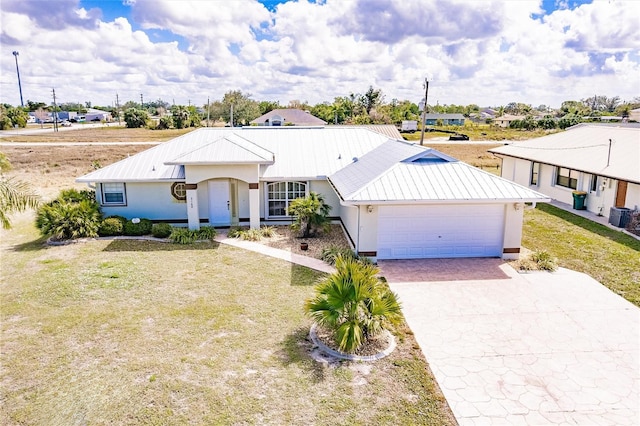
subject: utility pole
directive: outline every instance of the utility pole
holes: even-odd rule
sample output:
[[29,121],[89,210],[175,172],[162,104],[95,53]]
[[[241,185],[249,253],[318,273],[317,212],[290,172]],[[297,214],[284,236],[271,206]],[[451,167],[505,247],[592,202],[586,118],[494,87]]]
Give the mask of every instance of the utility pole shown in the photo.
[[120,126],[121,124],[119,104],[119,97],[117,92],[116,95],[116,111],[118,118],[118,125]]
[[210,101],[208,96],[207,103],[207,127],[209,127],[210,113]]
[[22,91],[21,87],[20,72],[19,74],[18,60],[19,52],[17,51],[13,51],[12,54],[14,55],[15,59],[17,73],[19,88],[20,98],[21,102],[21,106],[24,107]]
[[57,105],[56,100],[55,90],[56,89],[52,88],[53,99],[54,107],[54,131],[58,132],[58,127],[57,123],[58,123]]
[[144,109],[143,96],[143,94],[140,94],[141,104],[141,109]]
[[424,141],[425,125],[425,119],[427,107],[428,103],[427,104],[428,94],[429,82],[425,77],[425,85],[424,83],[425,91],[425,100],[422,115],[421,135],[420,144],[422,146]]
[[233,104],[231,104],[230,107],[230,127],[234,127],[233,114]]

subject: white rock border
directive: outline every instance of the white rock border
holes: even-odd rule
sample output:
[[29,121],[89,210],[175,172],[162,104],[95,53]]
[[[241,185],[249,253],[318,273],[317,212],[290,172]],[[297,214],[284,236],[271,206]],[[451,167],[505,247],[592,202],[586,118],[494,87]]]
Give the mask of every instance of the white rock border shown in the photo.
[[366,361],[364,362],[375,361],[384,358],[393,352],[397,346],[395,336],[394,336],[386,330],[385,331],[389,336],[390,342],[388,347],[383,351],[373,355],[363,356],[348,354],[333,349],[321,342],[317,335],[316,328],[317,330],[317,324],[315,323],[311,326],[309,335],[312,341],[318,348],[322,352],[332,357],[345,360],[356,361]]

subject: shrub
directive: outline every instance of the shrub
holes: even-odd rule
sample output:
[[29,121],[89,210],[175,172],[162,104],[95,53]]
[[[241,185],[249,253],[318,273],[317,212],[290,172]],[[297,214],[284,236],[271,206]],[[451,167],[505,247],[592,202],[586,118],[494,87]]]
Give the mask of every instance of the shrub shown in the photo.
[[195,231],[190,230],[187,228],[174,228],[169,236],[169,240],[174,243],[181,244],[190,244],[196,241],[197,237]]
[[98,233],[101,236],[115,236],[123,234],[124,227],[123,222],[120,218],[116,217],[108,217],[103,220],[99,228]]
[[540,270],[554,271],[558,269],[557,260],[550,253],[544,250],[534,252],[531,256],[531,260],[536,263]]
[[200,229],[195,231],[196,235],[197,240],[213,240],[217,233],[214,227],[201,227]]
[[131,236],[139,236],[146,235],[150,234],[153,226],[152,222],[148,219],[142,218],[139,223],[134,223],[130,220],[127,220],[124,225],[124,235]]
[[79,190],[71,188],[73,189],[62,190],[59,195],[57,199],[58,202],[67,202],[76,203],[85,200],[93,202],[96,202],[95,191],[91,190]]
[[68,202],[59,200],[55,200],[40,207],[37,212],[36,219],[36,226],[44,236],[51,236],[56,239],[63,240],[98,236],[98,232],[102,219],[97,203],[95,201],[83,200],[79,202]]
[[315,297],[305,302],[305,310],[317,323],[333,332],[336,339],[336,343],[341,351],[353,353],[369,338],[399,323],[402,319],[401,308],[396,296],[383,281],[376,276],[379,271],[376,267],[370,264],[365,264],[353,259],[338,257],[336,261],[336,271],[317,285]]
[[262,237],[261,231],[257,229],[249,229],[241,231],[240,237],[244,240],[251,241],[260,241]]
[[335,265],[337,258],[341,257],[345,259],[358,259],[358,256],[351,249],[334,245],[323,249],[319,258],[330,265]]
[[276,235],[275,227],[271,226],[262,226],[260,229],[261,236],[268,238],[270,238]]
[[242,234],[242,232],[244,232],[243,228],[237,227],[231,227],[228,232],[227,235],[229,238],[240,238]]
[[157,223],[152,226],[152,228],[151,232],[154,237],[159,238],[166,238],[170,236],[173,229],[173,228],[170,224],[166,223]]

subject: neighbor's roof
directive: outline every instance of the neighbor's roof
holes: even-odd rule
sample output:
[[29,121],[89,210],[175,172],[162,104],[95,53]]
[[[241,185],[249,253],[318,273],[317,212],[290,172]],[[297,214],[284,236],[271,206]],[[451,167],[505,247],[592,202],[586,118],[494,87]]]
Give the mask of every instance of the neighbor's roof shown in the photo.
[[640,128],[629,126],[609,126],[594,124],[580,124],[566,131],[546,136],[492,149],[490,151],[496,154],[523,159],[558,166],[636,183],[640,183]]
[[464,120],[465,118],[463,114],[457,113],[427,113],[429,114],[425,114],[425,119],[460,119]]
[[[404,140],[400,132],[396,126],[389,124],[372,124],[368,125],[337,125],[341,127],[356,128],[361,128],[368,129],[381,134],[391,139]],[[326,127],[331,127],[330,125]]]
[[201,128],[78,178],[77,182],[148,182],[162,180],[185,180],[184,164],[229,164],[228,155],[234,162],[261,163],[261,180],[293,179],[320,179],[334,173],[352,162],[353,157],[360,157],[388,140],[384,135],[362,128],[337,127],[325,128],[281,127],[258,127],[237,128]]
[[546,202],[550,199],[542,194],[454,159],[433,149],[398,141],[388,141],[350,165],[332,175],[328,179],[344,201],[356,204],[375,203],[440,202],[444,201],[455,202]]
[[297,109],[275,109],[251,121],[252,124],[262,124],[276,116],[279,116],[284,119],[283,126],[289,123],[300,126],[315,126],[327,124],[325,121],[318,118],[309,113],[309,112]]

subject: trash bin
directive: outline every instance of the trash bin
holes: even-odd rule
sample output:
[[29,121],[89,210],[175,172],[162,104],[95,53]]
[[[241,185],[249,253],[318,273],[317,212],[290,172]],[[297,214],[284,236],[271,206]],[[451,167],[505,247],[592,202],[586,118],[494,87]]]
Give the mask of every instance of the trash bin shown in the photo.
[[578,210],[585,210],[586,208],[585,201],[587,193],[583,191],[573,191],[572,196],[573,194],[573,209]]
[[613,225],[620,228],[625,228],[629,222],[631,217],[631,209],[627,208],[615,207],[610,207],[609,223]]

